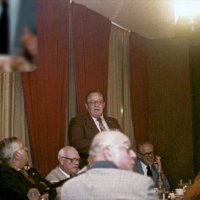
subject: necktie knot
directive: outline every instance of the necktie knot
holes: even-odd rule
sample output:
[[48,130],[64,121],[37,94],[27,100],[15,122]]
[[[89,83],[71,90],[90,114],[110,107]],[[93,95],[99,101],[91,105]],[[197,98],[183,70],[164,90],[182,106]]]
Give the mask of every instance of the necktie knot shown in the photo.
[[152,177],[152,173],[151,169],[149,165],[147,165],[147,176]]
[[99,122],[99,127],[101,131],[105,131],[106,129],[104,125],[103,126],[103,122],[101,118],[99,118],[101,117],[97,118],[98,124]]

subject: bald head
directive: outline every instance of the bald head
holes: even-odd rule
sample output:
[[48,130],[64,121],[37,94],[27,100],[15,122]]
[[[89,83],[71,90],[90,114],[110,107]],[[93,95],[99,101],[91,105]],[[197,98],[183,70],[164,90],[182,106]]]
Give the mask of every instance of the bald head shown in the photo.
[[131,144],[129,138],[124,134],[119,131],[115,130],[111,131],[108,131],[102,132],[96,135],[91,145],[90,151],[89,153],[91,158],[95,161],[109,161],[115,164],[118,168],[128,170],[132,170],[133,168],[134,160],[136,156],[135,152],[131,149]]
[[59,166],[64,172],[70,175],[72,175],[76,174],[79,170],[79,163],[80,157],[78,152],[74,147],[70,146],[65,146],[58,152],[58,156]]

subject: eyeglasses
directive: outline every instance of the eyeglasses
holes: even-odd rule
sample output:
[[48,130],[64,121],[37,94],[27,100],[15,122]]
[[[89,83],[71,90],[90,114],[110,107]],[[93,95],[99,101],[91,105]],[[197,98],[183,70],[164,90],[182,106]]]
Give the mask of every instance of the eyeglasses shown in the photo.
[[153,150],[152,152],[144,153],[145,154],[139,153],[139,154],[145,157],[153,156],[155,152]]
[[99,100],[97,101],[89,101],[88,103],[90,106],[101,105],[105,102],[103,100]]
[[107,146],[109,147],[120,148],[124,148],[129,155],[132,150],[133,152],[133,149],[131,147],[127,146],[122,146],[112,145]]
[[64,157],[60,157],[68,160],[72,163],[79,162],[80,162],[80,159],[78,158],[71,158],[63,156]]
[[28,148],[25,146],[20,147],[17,151],[22,150],[26,151],[27,152],[28,152]]

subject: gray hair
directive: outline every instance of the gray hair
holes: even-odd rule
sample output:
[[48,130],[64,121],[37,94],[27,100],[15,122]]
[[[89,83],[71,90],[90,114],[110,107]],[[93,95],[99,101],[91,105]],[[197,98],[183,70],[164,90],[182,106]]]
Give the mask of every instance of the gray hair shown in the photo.
[[95,158],[98,154],[101,154],[103,148],[104,148],[110,145],[116,144],[117,140],[118,140],[122,137],[127,137],[127,136],[118,130],[108,130],[110,131],[105,131],[97,134],[93,140],[89,153],[89,155],[91,158]]
[[12,160],[14,153],[20,148],[19,143],[21,140],[19,138],[15,137],[10,137],[6,138],[0,141],[0,162],[5,165],[9,165],[11,160]]
[[101,92],[97,90],[92,90],[88,92],[85,97],[85,103],[88,103],[88,98],[89,100],[90,95],[96,93],[104,99],[102,92]]

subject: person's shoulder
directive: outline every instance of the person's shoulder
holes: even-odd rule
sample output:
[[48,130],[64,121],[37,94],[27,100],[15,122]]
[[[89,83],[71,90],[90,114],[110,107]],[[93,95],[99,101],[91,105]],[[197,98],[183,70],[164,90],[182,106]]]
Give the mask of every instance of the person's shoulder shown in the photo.
[[12,174],[18,174],[18,171],[10,167],[4,166],[5,165],[0,165],[0,173],[5,175]]
[[79,121],[83,121],[91,118],[89,114],[84,114],[86,115],[79,115],[75,117],[71,118],[70,122],[73,123],[71,122]]
[[84,183],[86,179],[86,175],[84,175],[88,172],[84,172],[79,174],[78,174],[75,176],[71,178],[64,183],[62,187],[64,188],[68,187],[67,188],[71,187],[69,188],[73,187],[72,188],[75,186],[77,186],[77,184],[81,185],[81,183]]
[[134,162],[136,162],[134,164],[134,168],[141,168],[142,167],[141,162],[137,157]]
[[113,121],[117,121],[117,119],[113,117],[109,116],[104,116],[104,119],[107,120]]
[[54,168],[47,174],[46,178],[47,180],[51,180],[51,177],[55,175],[55,173],[59,170],[56,166],[56,168]]

